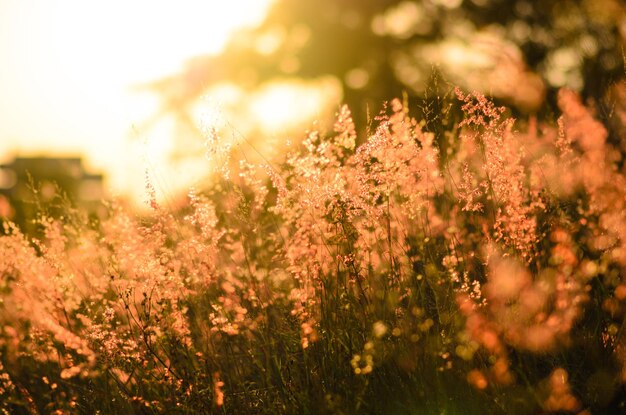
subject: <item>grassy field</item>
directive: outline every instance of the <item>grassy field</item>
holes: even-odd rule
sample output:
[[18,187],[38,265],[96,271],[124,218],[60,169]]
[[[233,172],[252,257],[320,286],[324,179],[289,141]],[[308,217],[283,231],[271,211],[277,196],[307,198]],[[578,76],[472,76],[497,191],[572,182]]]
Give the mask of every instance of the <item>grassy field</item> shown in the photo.
[[205,191],[190,194],[186,206],[175,210],[158,205],[148,184],[152,213],[142,217],[111,201],[106,217],[92,222],[70,209],[61,217],[49,217],[44,210],[38,219],[38,235],[25,235],[6,219],[0,242],[0,411],[7,414],[196,414],[460,414],[625,413],[626,339],[624,332],[626,305],[626,185],[622,155],[609,139],[606,129],[572,91],[560,91],[558,102],[561,116],[552,125],[514,118],[479,94],[467,95],[457,91],[452,107],[461,107],[464,117],[454,122],[451,111],[440,116],[441,124],[426,133],[424,121],[412,119],[406,105],[393,100],[366,137],[358,137],[348,108],[339,110],[333,132],[312,131],[282,164],[251,165],[243,160],[230,178],[208,183]]

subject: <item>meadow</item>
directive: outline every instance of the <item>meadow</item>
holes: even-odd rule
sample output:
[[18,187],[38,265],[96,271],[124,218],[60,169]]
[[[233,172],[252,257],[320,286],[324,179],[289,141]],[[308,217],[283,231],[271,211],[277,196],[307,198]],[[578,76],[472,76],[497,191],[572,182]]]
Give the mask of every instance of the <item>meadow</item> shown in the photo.
[[[5,217],[0,237],[0,412],[7,414],[469,414],[626,413],[626,314],[626,182],[622,151],[590,108],[573,91],[560,90],[554,123],[514,117],[482,95],[456,90],[436,121],[414,119],[405,101],[392,100],[362,137],[347,106],[339,110],[332,131],[309,131],[280,164],[235,160],[228,177],[220,177],[188,195],[187,202],[176,210],[158,203],[148,180],[149,215],[140,215],[112,200],[105,218],[90,218],[69,206],[59,215],[38,214],[36,235],[26,234]],[[454,107],[464,115],[454,120]],[[625,123],[626,113],[615,113]]]

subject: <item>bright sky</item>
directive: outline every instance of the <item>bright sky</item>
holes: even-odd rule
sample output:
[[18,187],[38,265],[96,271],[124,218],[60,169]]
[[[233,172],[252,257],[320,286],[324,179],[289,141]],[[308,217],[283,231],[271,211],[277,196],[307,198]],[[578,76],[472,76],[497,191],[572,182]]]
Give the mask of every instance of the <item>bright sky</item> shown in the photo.
[[154,113],[158,104],[157,97],[131,91],[131,86],[178,72],[187,58],[220,51],[232,30],[261,21],[271,0],[179,0],[175,1],[125,0],[92,1],[78,0],[0,0],[0,162],[17,154],[83,154],[91,170],[106,172],[112,189],[121,193],[136,192],[138,182],[141,187],[145,164],[158,165],[165,156],[149,149],[151,137],[138,137],[132,141],[133,128]]

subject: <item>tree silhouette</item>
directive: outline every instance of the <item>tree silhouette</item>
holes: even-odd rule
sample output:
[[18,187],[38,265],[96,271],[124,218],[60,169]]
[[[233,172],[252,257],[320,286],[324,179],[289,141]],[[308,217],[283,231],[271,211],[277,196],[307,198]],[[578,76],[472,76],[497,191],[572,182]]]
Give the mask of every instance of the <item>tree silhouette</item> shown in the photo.
[[386,0],[277,0],[263,24],[237,34],[220,55],[195,58],[189,61],[184,71],[149,86],[163,98],[163,106],[159,116],[172,113],[180,124],[194,124],[188,113],[189,106],[210,86],[220,82],[232,82],[249,91],[275,77],[293,77],[310,79],[323,75],[332,75],[342,82],[344,100],[352,109],[358,124],[363,125],[368,113],[377,113],[383,102],[406,93],[409,98],[434,99],[442,92],[433,87],[433,79],[444,79],[468,89],[480,90],[524,113],[539,113],[554,106],[556,91],[563,86],[578,90],[585,99],[592,99],[600,105],[611,106],[604,100],[608,88],[624,75],[623,48],[626,37],[626,6],[616,0],[432,0],[410,1]]

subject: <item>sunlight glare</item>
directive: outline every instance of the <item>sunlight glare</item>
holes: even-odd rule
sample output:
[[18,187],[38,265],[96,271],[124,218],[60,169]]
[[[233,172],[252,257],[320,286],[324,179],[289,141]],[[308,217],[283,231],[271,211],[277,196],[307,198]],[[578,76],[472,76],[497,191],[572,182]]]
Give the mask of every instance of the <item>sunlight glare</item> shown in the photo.
[[328,77],[307,82],[299,80],[284,79],[266,84],[253,96],[250,108],[250,117],[258,123],[265,132],[272,133],[279,131],[287,131],[300,126],[304,123],[313,121],[315,119],[322,118],[320,112],[322,108],[338,107],[341,97],[341,86],[338,80],[332,77]]
[[232,0],[225,2],[183,0],[175,2],[154,2],[150,0],[93,2],[74,0],[1,0],[0,5],[0,61],[11,62],[0,69],[0,160],[14,154],[82,154],[93,169],[104,170],[112,187],[124,194],[135,194],[143,181],[140,164],[143,152],[155,164],[164,163],[166,147],[161,136],[146,150],[129,144],[129,137],[138,134],[135,126],[156,112],[159,104],[157,97],[131,91],[135,85],[178,73],[188,58],[219,52],[233,32],[240,28],[257,24],[262,20],[272,0]]

